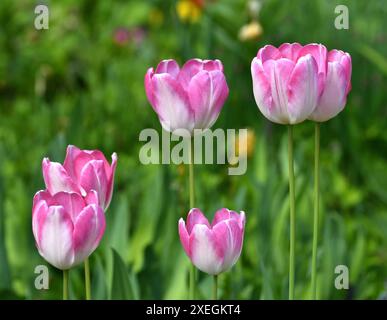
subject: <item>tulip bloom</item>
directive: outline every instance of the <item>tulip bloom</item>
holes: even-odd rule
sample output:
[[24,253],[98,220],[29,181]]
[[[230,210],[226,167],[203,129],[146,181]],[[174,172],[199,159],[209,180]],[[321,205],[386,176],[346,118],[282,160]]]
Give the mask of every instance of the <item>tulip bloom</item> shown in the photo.
[[[228,95],[229,91],[223,71],[223,64],[218,60],[207,60],[193,59],[186,62],[182,68],[173,60],[164,60],[160,62],[155,71],[151,67],[147,72],[145,76],[145,88],[147,97],[151,105],[157,114],[162,126],[166,131],[171,132],[179,129],[183,129],[192,135],[194,129],[206,129],[211,127],[217,119],[221,109]],[[177,132],[174,133],[184,135]]]
[[283,124],[294,124],[299,123],[307,119],[314,110],[317,104],[319,95],[319,87],[322,88],[322,82],[319,78],[318,67],[320,61],[316,60],[312,53],[308,52],[298,43],[291,44],[287,43],[281,45],[278,49],[271,45],[267,45],[259,50],[257,56],[252,60],[251,68],[254,96],[259,109],[266,118],[276,123]]
[[53,195],[61,191],[70,192],[75,192],[85,196],[92,190],[97,191],[100,206],[106,211],[110,203],[112,196],[114,180],[114,176],[117,162],[117,155],[113,152],[112,159],[112,164],[110,165],[101,151],[97,150],[81,150],[75,146],[69,145],[67,149],[66,156],[63,166],[59,163],[55,162],[50,162],[49,158],[44,158],[42,163],[43,175],[47,190]]
[[334,117],[345,108],[347,95],[351,89],[351,77],[352,69],[351,56],[347,53],[340,50],[334,50],[336,49],[330,51],[327,55],[325,66],[326,72],[324,79],[322,91],[317,106],[314,111],[309,117],[309,119],[319,122],[324,122]]
[[53,195],[46,191],[39,191],[34,197],[33,201],[32,218],[32,224],[33,232],[37,247],[41,256],[51,264],[57,268],[62,270],[66,270],[84,261],[97,247],[103,235],[105,228],[105,218],[103,210],[98,204],[98,197],[95,191],[88,193],[85,198],[76,193],[60,192]]
[[224,208],[217,211],[211,226],[203,214],[199,209],[193,208],[189,213],[187,219],[187,226],[182,218],[179,221],[179,234],[182,245],[186,253],[193,263],[198,269],[211,275],[217,275],[229,269],[235,264],[239,257],[241,252],[243,241],[245,222],[245,214],[243,211],[239,214],[233,211]]

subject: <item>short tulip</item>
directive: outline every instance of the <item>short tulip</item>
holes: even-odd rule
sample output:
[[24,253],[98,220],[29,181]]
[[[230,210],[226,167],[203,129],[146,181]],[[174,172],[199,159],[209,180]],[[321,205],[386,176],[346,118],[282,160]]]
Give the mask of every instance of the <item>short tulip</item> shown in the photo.
[[44,259],[57,268],[62,270],[66,270],[84,261],[97,247],[103,235],[105,228],[105,218],[103,210],[98,204],[98,198],[96,192],[92,191],[83,198],[77,193],[60,192],[53,195],[46,191],[39,191],[34,197],[33,201],[32,218],[32,226],[36,244],[40,254]]
[[314,53],[314,49],[308,52],[298,43],[291,44],[286,43],[277,48],[271,45],[267,45],[259,50],[257,56],[252,60],[251,68],[254,96],[259,109],[266,118],[273,122],[281,124],[294,124],[299,123],[307,119],[314,110],[317,104],[319,95],[319,88],[322,89],[322,80],[319,81],[319,67],[320,61],[316,60]]
[[113,152],[112,159],[112,164],[110,165],[101,151],[97,150],[82,150],[69,144],[63,166],[59,163],[55,162],[51,162],[48,158],[44,158],[42,163],[43,175],[47,190],[53,195],[60,191],[80,193],[83,197],[93,189],[97,192],[100,206],[105,210],[108,208],[112,197],[115,171],[117,163],[117,155]]
[[[229,92],[225,77],[223,71],[223,64],[218,60],[209,60],[191,59],[185,63],[181,69],[175,60],[164,60],[160,62],[156,69],[149,68],[145,76],[145,89],[148,100],[158,116],[162,126],[167,132],[173,132],[178,135],[192,135],[194,129],[200,129],[204,130],[210,128],[217,119]],[[185,134],[179,134],[179,129],[183,132]]]
[[230,269],[236,262],[240,255],[243,243],[245,220],[245,214],[243,211],[239,214],[224,208],[217,211],[211,225],[199,209],[193,208],[189,213],[187,219],[187,225],[182,218],[179,221],[179,234],[182,245],[186,253],[193,263],[198,269],[211,275],[217,275]]

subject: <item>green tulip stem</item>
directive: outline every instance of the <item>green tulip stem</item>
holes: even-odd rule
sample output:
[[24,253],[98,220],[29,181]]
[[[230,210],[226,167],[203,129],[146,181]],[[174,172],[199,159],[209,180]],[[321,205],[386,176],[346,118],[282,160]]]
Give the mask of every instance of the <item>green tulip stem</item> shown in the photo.
[[69,271],[67,270],[63,270],[63,300],[68,300],[68,291],[69,283]]
[[90,269],[89,258],[87,258],[84,263],[85,277],[85,284],[86,300],[91,300],[91,290],[90,273]]
[[[189,169],[189,200],[190,208],[191,210],[194,206],[194,141],[192,137],[191,141]],[[195,274],[196,272],[195,267],[192,263],[190,270],[190,283],[189,288],[190,286],[189,295],[190,299],[193,300],[195,299]]]

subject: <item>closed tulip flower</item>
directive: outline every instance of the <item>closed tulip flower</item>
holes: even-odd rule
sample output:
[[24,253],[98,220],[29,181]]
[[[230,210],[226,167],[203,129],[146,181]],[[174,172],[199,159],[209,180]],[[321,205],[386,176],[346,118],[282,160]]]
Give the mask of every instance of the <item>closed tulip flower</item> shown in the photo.
[[187,225],[182,218],[179,221],[179,234],[182,245],[186,253],[193,263],[198,269],[211,275],[217,275],[228,270],[235,264],[239,257],[241,252],[243,241],[245,222],[245,212],[239,214],[233,211],[224,208],[217,211],[211,225],[199,209],[193,208],[189,213],[187,219]]
[[313,113],[309,117],[309,119],[319,122],[324,122],[334,117],[345,108],[347,95],[351,89],[351,75],[352,69],[351,56],[347,53],[340,50],[332,50],[327,54],[326,65],[327,70],[318,104]]
[[115,171],[117,163],[117,154],[113,153],[111,166],[101,151],[97,150],[82,150],[69,144],[63,166],[59,163],[55,162],[51,162],[48,158],[44,158],[42,163],[43,175],[47,190],[53,195],[62,191],[80,193],[83,197],[92,190],[97,191],[100,206],[105,210],[108,208],[112,197]]
[[267,45],[259,50],[257,56],[252,60],[251,68],[254,96],[259,109],[266,118],[276,123],[283,124],[295,124],[304,121],[314,110],[317,104],[319,95],[319,87],[322,88],[322,80],[319,81],[319,67],[320,61],[315,59],[314,55],[318,55],[313,48],[309,53],[298,43],[291,44],[286,43],[277,48],[271,45]]
[[218,60],[207,60],[193,59],[186,62],[182,68],[173,60],[164,60],[160,62],[156,69],[149,68],[145,76],[145,88],[147,97],[151,105],[157,114],[162,126],[166,131],[171,132],[183,128],[185,132],[181,134],[177,131],[176,134],[183,135],[188,131],[188,135],[192,135],[194,129],[206,129],[211,127],[217,119],[221,109],[228,95],[229,91],[223,71],[223,64]]
[[98,198],[95,191],[91,191],[84,198],[77,193],[59,192],[53,195],[46,191],[39,191],[35,196],[33,200],[32,219],[32,226],[36,244],[40,254],[44,259],[57,268],[62,270],[66,270],[84,261],[97,247],[103,235],[105,228],[105,218],[103,210],[98,204]]

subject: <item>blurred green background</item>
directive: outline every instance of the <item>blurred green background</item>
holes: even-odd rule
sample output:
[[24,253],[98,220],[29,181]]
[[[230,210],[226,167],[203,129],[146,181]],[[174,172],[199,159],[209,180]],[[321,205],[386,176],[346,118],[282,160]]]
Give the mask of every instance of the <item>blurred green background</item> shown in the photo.
[[[227,176],[227,165],[196,165],[197,206],[211,219],[216,209],[223,207],[246,211],[247,219],[244,248],[240,259],[232,271],[220,276],[220,297],[224,299],[287,299],[288,283],[288,193],[286,127],[269,123],[258,111],[252,93],[250,62],[260,47],[269,43],[276,45],[286,42],[321,42],[330,49],[337,48],[349,52],[353,60],[352,88],[345,111],[321,127],[321,224],[318,257],[318,296],[325,299],[374,299],[386,297],[387,271],[387,36],[387,7],[384,0],[353,1],[307,0],[292,1],[274,0],[258,1],[262,6],[258,14],[253,4],[243,0],[117,1],[72,0],[54,1],[1,0],[0,6],[0,299],[61,299],[61,272],[50,266],[50,290],[35,290],[34,267],[45,263],[36,250],[31,229],[31,207],[33,194],[44,187],[41,171],[42,157],[49,156],[52,161],[63,161],[67,144],[73,144],[86,149],[101,149],[109,159],[114,150],[119,156],[113,200],[107,214],[107,229],[101,245],[91,257],[93,297],[97,299],[170,299],[187,297],[189,262],[180,245],[177,230],[177,220],[188,213],[188,169],[174,165],[140,165],[137,155],[143,143],[138,141],[139,132],[146,127],[161,130],[157,117],[146,99],[143,84],[145,71],[163,59],[174,58],[180,63],[192,57],[222,59],[230,91],[229,97],[214,128],[250,128],[248,168],[244,176]],[[305,122],[295,128],[296,211],[297,217],[296,278],[296,298],[310,297],[310,279],[313,206],[313,123]],[[42,2],[48,5],[50,12],[49,30],[36,30],[34,8]],[[83,299],[83,266],[71,270],[71,298]],[[349,266],[350,290],[335,290],[335,267],[341,264]],[[335,30],[335,6],[343,3],[349,7],[349,30]],[[211,278],[201,273],[199,277],[199,298],[209,298],[211,290]]]

